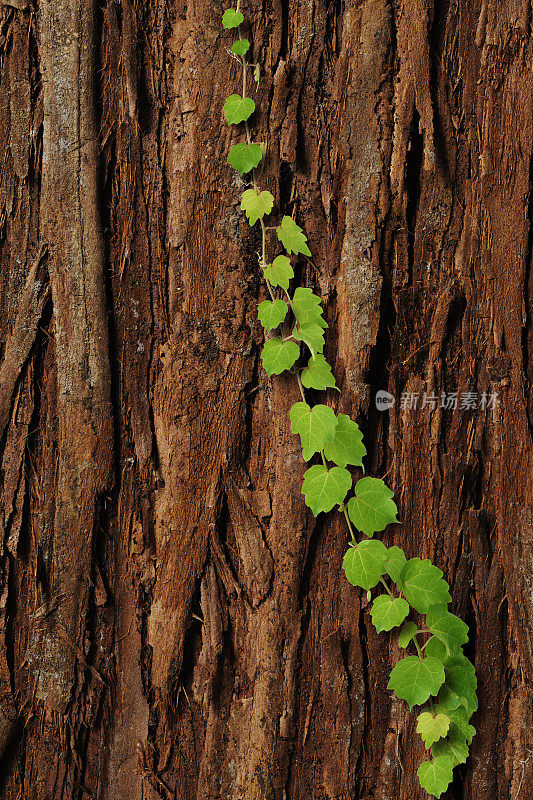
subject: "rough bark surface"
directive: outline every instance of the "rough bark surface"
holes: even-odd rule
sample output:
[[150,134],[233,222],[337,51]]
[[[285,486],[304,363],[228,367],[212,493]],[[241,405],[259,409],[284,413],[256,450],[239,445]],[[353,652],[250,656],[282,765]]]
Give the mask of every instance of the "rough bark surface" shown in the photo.
[[[300,492],[304,465],[287,416],[298,389],[286,378],[266,379],[259,362],[262,335],[255,309],[264,293],[257,262],[258,239],[238,211],[242,183],[224,161],[237,133],[222,119],[221,106],[240,81],[220,25],[221,3],[148,0],[1,0],[0,28],[0,800],[170,800],[423,800],[415,772],[423,751],[409,710],[386,690],[388,672],[400,653],[393,637],[375,635],[364,596],[346,582],[340,568],[347,537],[340,518],[309,515]],[[453,610],[471,625],[468,654],[477,667],[480,703],[470,761],[457,772],[447,800],[525,800],[533,795],[533,451],[533,309],[531,184],[533,157],[533,10],[529,0],[363,0],[253,3],[246,0],[247,32],[262,70],[253,129],[270,154],[262,182],[275,196],[277,211],[294,215],[309,236],[314,262],[297,266],[297,283],[317,288],[327,309],[327,352],[343,394],[330,393],[329,404],[361,421],[369,453],[368,468],[395,489],[403,523],[386,531],[384,542],[433,559],[453,586]],[[436,395],[454,392],[498,393],[494,409],[401,408],[401,393]],[[398,400],[386,414],[375,410],[374,394],[387,388]]]

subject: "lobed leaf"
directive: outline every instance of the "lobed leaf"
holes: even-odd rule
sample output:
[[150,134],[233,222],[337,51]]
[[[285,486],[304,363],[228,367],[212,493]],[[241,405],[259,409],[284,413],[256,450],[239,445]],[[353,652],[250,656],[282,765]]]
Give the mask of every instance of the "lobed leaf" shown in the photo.
[[396,546],[392,546],[388,550],[386,565],[387,572],[400,591],[402,589],[401,572],[407,561],[406,557],[402,549]]
[[259,165],[262,159],[262,151],[260,145],[254,143],[250,144],[242,143],[238,143],[232,147],[228,155],[227,163],[242,174],[246,174]]
[[409,613],[409,604],[402,598],[391,598],[388,594],[384,594],[377,597],[374,601],[371,611],[372,620],[377,632],[388,631],[401,624]]
[[453,765],[451,760],[445,756],[441,756],[429,761],[423,762],[419,767],[417,773],[421,787],[431,795],[438,799],[446,790],[453,778]]
[[386,549],[382,542],[378,540],[364,540],[355,546],[349,548],[344,557],[343,562],[343,568],[349,582],[353,585],[364,589],[369,590],[375,587],[384,573],[384,563],[386,556]]
[[445,664],[445,682],[439,694],[438,701],[440,705],[447,710],[454,710],[463,705],[470,715],[476,711],[478,706],[476,693],[477,683],[474,666],[462,652]]
[[436,757],[447,756],[452,762],[453,767],[466,762],[468,756],[469,748],[465,738],[457,727],[451,724],[450,731],[446,737],[436,742],[431,748],[432,756]]
[[309,288],[301,287],[297,287],[294,293],[291,305],[299,324],[302,325],[309,323],[314,323],[325,329],[329,327],[323,318],[323,311],[320,298]]
[[[330,367],[323,354],[318,353],[315,357],[310,359],[306,368],[302,371],[301,376],[302,383],[305,387],[320,390],[324,390],[328,388],[335,388],[335,380]],[[330,458],[340,466],[346,466],[346,464],[340,464],[336,459]],[[337,428],[339,427],[341,414],[339,417],[339,422]]]
[[376,532],[382,531],[389,523],[397,521],[397,508],[392,499],[393,493],[382,480],[370,477],[364,477],[358,481],[355,487],[355,496],[348,502],[348,513],[351,520],[358,529],[370,537]]
[[327,444],[324,450],[326,458],[331,461],[342,467],[349,465],[361,467],[363,458],[366,454],[366,449],[363,443],[363,437],[358,425],[351,420],[349,416],[340,413],[337,418],[338,422],[335,431],[335,437],[331,443]]
[[450,725],[450,719],[446,714],[441,712],[435,714],[429,711],[424,711],[418,716],[417,723],[417,731],[421,736],[424,741],[427,750],[437,741],[445,737],[448,732]]
[[225,29],[232,29],[238,27],[244,21],[244,17],[242,13],[233,9],[227,9],[224,13],[222,17],[222,24]]
[[310,322],[294,327],[292,334],[296,340],[305,342],[311,352],[312,357],[322,353],[324,348],[324,331],[319,325]]
[[260,303],[258,307],[258,317],[260,322],[267,331],[277,328],[284,320],[288,311],[288,306],[286,302],[280,299],[275,299],[274,301],[266,300]]
[[426,623],[429,630],[444,644],[449,655],[456,653],[462,645],[468,643],[468,626],[456,616],[449,612],[446,605],[441,603],[429,607],[426,616]]
[[306,504],[312,511],[315,516],[322,512],[330,512],[335,505],[342,504],[351,486],[352,481],[350,473],[346,470],[335,466],[329,470],[324,465],[317,465],[308,469],[304,474],[304,480],[302,488]]
[[461,704],[458,708],[451,710],[444,710],[441,705],[437,704],[434,708],[436,713],[446,713],[455,727],[461,734],[467,743],[470,744],[477,730],[471,725],[469,723],[470,716],[465,707]]
[[288,257],[280,255],[274,259],[273,263],[265,268],[265,276],[272,286],[279,286],[287,292],[289,288],[289,281],[294,277],[294,273]]
[[267,375],[280,374],[284,371],[291,368],[298,358],[300,353],[299,346],[294,342],[290,341],[284,342],[280,339],[276,338],[271,338],[264,345],[261,358]]
[[258,220],[271,212],[273,207],[274,199],[273,195],[268,191],[264,191],[258,192],[254,189],[248,189],[244,191],[241,200],[241,210],[244,210],[252,227]]
[[247,120],[255,110],[255,103],[253,99],[249,98],[243,98],[237,94],[233,94],[225,101],[223,109],[224,115],[228,124],[237,124]]
[[303,457],[307,461],[317,452],[321,451],[326,443],[334,438],[337,421],[335,414],[329,407],[319,404],[311,408],[306,402],[298,402],[292,406],[290,412],[291,428],[292,432],[300,436],[303,452]]
[[238,56],[243,57],[248,51],[250,47],[250,43],[247,39],[239,39],[234,42],[231,49],[232,53]]
[[398,698],[406,700],[411,708],[415,705],[419,705],[427,701],[429,697],[437,694],[445,679],[445,673],[443,664],[435,658],[428,657],[421,659],[417,656],[408,656],[399,661],[392,670],[387,689],[392,689]]
[[400,647],[405,649],[414,638],[418,631],[418,629],[415,623],[411,621],[408,621],[403,624],[398,640],[398,643]]
[[402,590],[408,602],[418,611],[425,614],[431,605],[451,602],[448,585],[442,578],[443,573],[427,559],[422,560],[417,557],[408,561],[403,568],[400,578],[403,584]]
[[294,221],[290,216],[283,216],[281,224],[277,229],[277,236],[289,254],[293,253],[296,254],[301,253],[311,258],[311,253],[306,243],[307,239],[302,230]]

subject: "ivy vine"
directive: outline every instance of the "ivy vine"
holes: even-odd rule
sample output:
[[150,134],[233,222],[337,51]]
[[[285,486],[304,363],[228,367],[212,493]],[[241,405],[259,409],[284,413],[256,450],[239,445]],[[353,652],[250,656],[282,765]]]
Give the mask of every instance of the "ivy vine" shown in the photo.
[[[302,489],[305,502],[315,516],[336,509],[346,518],[350,541],[342,566],[350,584],[366,591],[369,603],[374,589],[385,590],[373,598],[370,614],[377,633],[399,628],[398,647],[413,650],[393,667],[387,687],[412,708],[418,706],[417,729],[431,758],[420,763],[417,774],[422,788],[438,799],[452,781],[454,767],[465,762],[475,730],[469,720],[477,708],[475,669],[462,650],[468,639],[468,625],[447,610],[452,598],[442,572],[427,559],[410,558],[397,546],[388,547],[372,536],[398,520],[392,492],[380,478],[364,476],[354,484],[349,467],[362,468],[366,451],[359,426],[345,414],[337,414],[325,404],[309,404],[305,389],[320,391],[336,388],[334,375],[324,355],[324,334],[327,327],[320,298],[309,288],[297,287],[290,293],[294,272],[290,257],[311,257],[305,234],[291,216],[284,216],[276,227],[264,222],[274,208],[274,196],[257,184],[267,154],[264,145],[252,141],[249,120],[255,110],[255,101],[247,95],[249,77],[259,82],[260,66],[247,61],[251,46],[240,30],[244,22],[239,0],[236,8],[227,9],[222,16],[223,29],[236,31],[237,37],[230,50],[242,69],[242,92],[228,97],[222,110],[228,125],[243,125],[245,140],[231,147],[227,162],[249,181],[241,197],[241,207],[252,226],[260,222],[262,243],[259,262],[270,297],[259,304],[257,317],[267,332],[275,332],[264,342],[261,359],[268,377],[290,371],[298,382],[301,398],[290,410],[291,431],[300,437],[304,461],[319,460],[305,471]],[[284,251],[270,260],[267,256],[267,238],[274,232]],[[355,530],[365,536],[358,543]]]

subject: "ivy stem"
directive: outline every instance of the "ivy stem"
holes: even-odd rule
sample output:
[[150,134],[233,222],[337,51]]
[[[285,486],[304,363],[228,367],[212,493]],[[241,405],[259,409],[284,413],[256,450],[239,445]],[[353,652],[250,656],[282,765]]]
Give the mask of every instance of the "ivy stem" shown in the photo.
[[379,578],[381,583],[385,588],[389,596],[393,599],[394,599],[394,596],[388,585],[383,578]]
[[342,510],[343,512],[349,529],[351,540],[356,545],[356,541],[353,528],[350,519],[345,505],[343,503]]
[[417,638],[417,634],[415,634],[414,638],[413,636],[413,641],[415,645],[419,658],[422,659],[423,655],[422,651],[418,643]]
[[297,371],[296,375],[300,392],[302,399],[304,403],[306,402],[305,393],[303,385],[301,381],[300,375]]

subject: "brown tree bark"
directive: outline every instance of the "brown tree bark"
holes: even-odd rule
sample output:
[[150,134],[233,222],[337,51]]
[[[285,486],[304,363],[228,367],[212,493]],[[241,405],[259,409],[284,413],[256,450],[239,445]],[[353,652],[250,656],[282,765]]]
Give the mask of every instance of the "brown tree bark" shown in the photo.
[[[267,379],[258,360],[263,336],[255,310],[264,293],[257,260],[258,239],[238,211],[242,182],[224,161],[238,134],[223,121],[221,107],[240,79],[219,21],[224,5],[212,2],[3,0],[0,9],[0,491],[0,799],[191,800],[415,800],[423,798],[415,773],[423,751],[410,711],[386,690],[389,669],[400,654],[394,636],[375,635],[365,597],[347,583],[341,570],[347,532],[335,515],[311,517],[300,493],[304,464],[287,416],[298,389],[286,378]],[[533,638],[532,405],[529,390],[533,376],[531,183],[533,147],[533,10],[529,0],[365,0],[253,3],[246,0],[247,33],[262,69],[253,131],[270,153],[262,182],[276,198],[276,212],[292,214],[308,234],[314,261],[298,264],[297,283],[317,289],[327,309],[327,353],[342,393],[328,393],[327,403],[359,420],[365,432],[368,471],[386,478],[396,493],[402,524],[386,530],[382,540],[435,561],[453,586],[453,610],[471,625],[467,653],[477,667],[480,706],[469,763],[458,769],[447,800],[526,800],[533,795]],[[441,409],[441,394],[497,394],[495,407]],[[385,388],[398,399],[387,413],[375,410],[374,395]],[[401,407],[402,393],[419,394],[418,409]],[[424,392],[439,399],[422,409]]]

